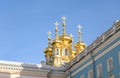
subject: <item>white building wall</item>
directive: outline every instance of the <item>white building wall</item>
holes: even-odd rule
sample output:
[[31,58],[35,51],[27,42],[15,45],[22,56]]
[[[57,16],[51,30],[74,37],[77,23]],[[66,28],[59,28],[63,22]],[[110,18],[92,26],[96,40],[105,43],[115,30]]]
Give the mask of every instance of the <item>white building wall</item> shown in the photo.
[[21,75],[17,74],[11,74],[10,78],[48,78],[46,77],[34,76]]
[[10,78],[10,74],[6,73],[0,73],[0,78]]

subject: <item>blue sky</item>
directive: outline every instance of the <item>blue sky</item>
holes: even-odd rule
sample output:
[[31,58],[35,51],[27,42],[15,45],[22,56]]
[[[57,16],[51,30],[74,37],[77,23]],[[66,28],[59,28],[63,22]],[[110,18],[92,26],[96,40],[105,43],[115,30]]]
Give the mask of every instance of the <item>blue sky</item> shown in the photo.
[[[115,20],[120,19],[120,0],[0,0],[0,60],[14,61],[32,63],[40,63],[42,60],[45,61],[43,49],[47,47],[47,34],[48,30],[51,30],[53,34],[52,35],[52,39],[54,39],[54,35],[55,35],[54,31],[55,27],[53,23],[57,21],[61,24],[62,22],[61,17],[66,15],[67,19],[67,34],[73,33],[74,37],[74,40],[73,45],[77,40],[77,25],[81,23],[82,29],[82,40],[88,45],[109,28],[110,28]],[[60,24],[59,28],[59,34],[63,33],[62,32],[62,26]]]

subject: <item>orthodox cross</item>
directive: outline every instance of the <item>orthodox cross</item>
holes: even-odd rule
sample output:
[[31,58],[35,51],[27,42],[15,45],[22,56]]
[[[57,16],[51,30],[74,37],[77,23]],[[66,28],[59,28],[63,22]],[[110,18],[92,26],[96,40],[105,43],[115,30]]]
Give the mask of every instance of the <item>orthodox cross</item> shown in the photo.
[[48,34],[48,47],[50,47],[51,43],[50,41],[51,39],[50,35],[52,34],[49,29]]
[[65,24],[65,21],[68,19],[64,16],[60,19],[62,19]]
[[73,37],[73,34],[71,32],[70,36]]
[[81,28],[82,28],[80,24],[78,26],[78,32],[81,32]]
[[78,39],[80,43],[82,41],[81,36],[81,28],[82,28],[80,24],[78,26]]
[[58,27],[59,23],[57,21],[53,24],[56,26],[55,33],[56,31],[56,39],[58,36]]
[[57,20],[54,24],[56,27],[57,30],[58,28],[59,22],[58,24]]
[[66,27],[66,21],[67,19],[64,15],[61,19],[63,20],[63,24],[62,22],[63,28],[63,35],[66,35],[66,30],[65,25]]
[[48,34],[48,40],[52,39],[51,38],[51,36],[50,35],[52,34],[49,29]]

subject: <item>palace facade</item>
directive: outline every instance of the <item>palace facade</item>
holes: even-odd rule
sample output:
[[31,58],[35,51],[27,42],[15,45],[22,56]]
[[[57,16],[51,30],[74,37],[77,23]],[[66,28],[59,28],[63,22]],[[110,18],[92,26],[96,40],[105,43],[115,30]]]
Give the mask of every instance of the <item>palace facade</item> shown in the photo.
[[[96,40],[88,46],[82,41],[81,34],[81,27],[82,26],[78,25],[78,41],[74,44],[72,46],[73,39],[72,35],[68,35],[66,32],[66,19],[63,15],[62,19],[63,21],[62,25],[63,27],[63,32],[60,36],[58,33],[58,22],[55,23],[56,28],[55,29],[55,39],[52,40],[50,36],[51,32],[49,30],[48,35],[48,46],[44,51],[46,59],[46,62],[41,62],[41,64],[31,64],[19,62],[13,62],[0,60],[0,78],[120,78],[120,20],[116,20],[110,28],[100,36],[96,38]],[[73,47],[74,45],[74,49]]]

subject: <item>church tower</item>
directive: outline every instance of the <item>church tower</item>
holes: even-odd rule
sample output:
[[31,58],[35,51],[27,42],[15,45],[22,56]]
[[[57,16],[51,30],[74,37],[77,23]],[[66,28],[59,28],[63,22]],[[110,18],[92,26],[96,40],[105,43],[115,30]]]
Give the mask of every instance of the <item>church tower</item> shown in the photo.
[[79,29],[78,34],[79,38],[78,42],[74,45],[75,49],[76,50],[73,50],[72,45],[73,40],[73,36],[71,35],[67,35],[66,30],[66,24],[67,26],[66,21],[67,19],[64,15],[62,18],[63,22],[62,23],[63,28],[63,32],[60,36],[58,33],[58,24],[59,26],[58,22],[54,22],[56,23],[54,25],[56,26],[55,31],[55,39],[51,41],[51,37],[50,36],[51,32],[49,30],[48,35],[49,33],[48,40],[48,46],[44,51],[46,59],[46,63],[47,65],[51,65],[55,67],[60,67],[64,66],[64,65],[72,60],[76,55],[77,54],[81,52],[86,46],[85,43],[84,44],[81,40],[81,35],[80,26],[78,26]]
[[56,27],[55,32],[56,33],[55,36],[56,38],[53,40],[51,46],[52,44],[52,49],[53,53],[52,51],[53,55],[52,53],[53,58],[52,56],[53,61],[52,65],[56,67],[58,67],[62,65],[61,52],[62,42],[59,38],[58,33],[58,25],[59,25],[57,21],[55,24]]

